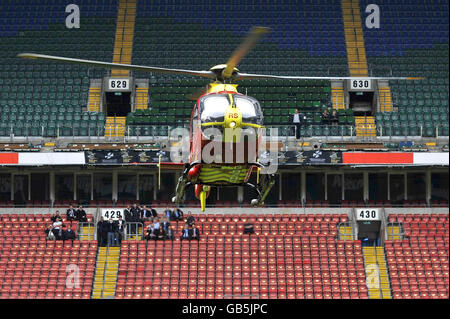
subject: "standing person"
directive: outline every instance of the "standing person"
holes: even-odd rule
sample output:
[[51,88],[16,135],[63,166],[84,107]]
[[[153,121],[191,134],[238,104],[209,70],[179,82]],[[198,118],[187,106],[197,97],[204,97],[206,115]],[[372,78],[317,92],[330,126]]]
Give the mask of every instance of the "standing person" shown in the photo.
[[74,209],[72,205],[70,205],[66,212],[67,220],[70,221],[76,220],[76,210]]
[[135,223],[140,222],[140,210],[136,203],[134,205],[133,203],[133,207],[131,207],[130,211],[131,213],[131,217],[129,222],[133,223],[130,228],[131,233],[135,235],[136,231],[137,228]]
[[116,234],[116,223],[112,220],[114,219],[110,218],[107,227],[107,243],[109,247],[115,246]]
[[80,222],[87,222],[88,220],[87,221],[87,216],[85,211],[81,205],[80,205],[76,213],[77,220]]
[[122,218],[121,216],[120,216],[117,222],[118,240],[120,246],[121,244],[121,243],[124,237],[124,234],[126,223]]
[[300,134],[302,123],[303,125],[302,120],[303,120],[301,116],[298,111],[298,109],[296,109],[294,113],[292,115],[292,122],[295,126],[296,134],[296,139],[298,139],[300,138]]
[[97,224],[97,235],[98,245],[101,247],[106,246],[106,223],[102,215],[100,218],[100,219]]
[[192,226],[195,222],[195,220],[194,215],[193,217],[191,211],[188,211],[186,220],[185,221],[188,226]]
[[127,222],[132,222],[131,206],[130,205],[126,205],[128,206],[124,209],[124,213],[125,219]]

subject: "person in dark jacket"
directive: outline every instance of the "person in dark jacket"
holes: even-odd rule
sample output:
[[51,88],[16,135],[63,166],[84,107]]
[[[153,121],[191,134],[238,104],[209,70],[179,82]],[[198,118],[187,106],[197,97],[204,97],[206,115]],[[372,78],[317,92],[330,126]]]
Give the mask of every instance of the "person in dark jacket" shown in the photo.
[[76,216],[76,217],[79,222],[87,222],[88,220],[87,221],[87,216],[85,211],[81,205],[80,205],[77,211]]
[[121,244],[121,243],[124,237],[125,227],[126,227],[126,223],[122,218],[121,216],[120,216],[117,222],[117,232],[118,242],[120,246]]
[[192,225],[191,234],[191,239],[199,240],[200,238],[200,234],[199,230],[195,225],[195,224]]
[[170,226],[170,223],[166,217],[164,217],[162,218],[161,227],[161,232],[164,237],[166,235],[168,230]]
[[185,221],[188,226],[192,226],[195,222],[195,219],[193,215],[192,217],[192,213],[189,211],[188,211],[186,220]]
[[158,217],[158,213],[157,212],[154,208],[150,208],[151,214],[153,218],[154,218]]
[[106,246],[107,240],[107,225],[105,225],[106,223],[104,220],[103,216],[102,216],[97,224],[97,238],[99,246],[103,247]]
[[174,232],[172,226],[169,225],[169,226],[166,233],[165,234],[165,239],[174,240]]
[[53,223],[59,221],[63,222],[62,221],[62,218],[59,211],[57,210],[54,215],[50,218]]
[[141,222],[148,221],[152,220],[153,218],[152,212],[151,209],[149,209],[144,205],[142,209],[141,211],[140,209],[140,216]]
[[187,226],[184,226],[182,230],[181,237],[180,235],[180,240],[190,240],[192,235],[191,232]]
[[127,205],[127,206],[124,210],[125,221],[130,222],[132,222],[132,216],[131,209],[130,205]]
[[183,220],[184,213],[183,212],[180,208],[176,208],[175,210],[175,207],[172,211],[172,216],[170,220],[173,221],[179,220]]
[[116,246],[116,240],[117,240],[116,236],[117,230],[118,232],[117,222],[110,218],[108,222],[107,223],[107,243],[109,247]]
[[76,214],[77,216],[76,209],[75,210],[71,204],[68,210],[67,208],[66,214],[68,222],[69,221],[77,220],[76,219]]
[[174,219],[172,219],[173,217],[173,211],[170,209],[169,208],[167,205],[166,208],[164,211],[164,215],[167,219],[172,220]]
[[71,228],[71,226],[68,226],[68,229],[64,231],[63,232],[63,240],[74,240],[76,239],[76,235],[75,233]]
[[[140,222],[140,209],[137,205],[136,202],[130,210],[131,214],[131,218],[130,222],[135,223]],[[131,233],[136,233],[136,224],[132,224],[130,228]]]
[[333,110],[331,115],[330,117],[331,125],[338,125],[338,118],[337,111],[335,110]]
[[326,108],[323,112],[322,117],[322,124],[325,125],[329,125],[330,123],[330,116]]

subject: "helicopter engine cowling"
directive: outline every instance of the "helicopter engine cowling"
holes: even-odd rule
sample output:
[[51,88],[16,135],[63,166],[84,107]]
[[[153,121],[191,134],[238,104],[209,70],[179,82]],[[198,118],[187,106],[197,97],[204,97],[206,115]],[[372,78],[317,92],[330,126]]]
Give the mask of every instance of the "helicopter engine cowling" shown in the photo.
[[199,164],[195,165],[188,171],[187,177],[189,181],[193,179],[194,179],[199,176],[201,168],[201,165]]

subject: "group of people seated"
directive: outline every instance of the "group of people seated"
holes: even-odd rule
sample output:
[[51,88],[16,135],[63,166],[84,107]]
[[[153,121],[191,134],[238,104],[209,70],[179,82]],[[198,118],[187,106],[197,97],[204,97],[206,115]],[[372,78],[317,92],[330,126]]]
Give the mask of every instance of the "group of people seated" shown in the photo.
[[75,240],[77,236],[76,235],[74,231],[69,224],[67,227],[64,223],[59,211],[56,211],[54,215],[50,218],[52,223],[44,230],[47,235],[47,239],[52,240]]
[[160,219],[157,215],[150,220],[151,222],[147,227],[145,239],[148,240],[161,240],[167,239],[172,240],[176,237],[172,225],[169,223],[172,221],[185,221],[185,226],[182,231],[180,239],[190,240],[195,239],[200,239],[200,234],[199,230],[195,226],[195,219],[192,215],[190,211],[187,214],[186,218],[184,218],[184,214],[182,210],[178,208],[171,209],[167,206],[164,212],[164,216]]
[[71,205],[70,205],[66,212],[67,220],[70,221],[77,220],[75,221],[83,222],[87,222],[87,216],[85,211],[81,205],[76,209]]
[[326,108],[323,112],[322,117],[322,124],[327,125],[338,125],[338,118],[337,111],[335,110],[332,111],[332,114],[329,114],[327,109]]

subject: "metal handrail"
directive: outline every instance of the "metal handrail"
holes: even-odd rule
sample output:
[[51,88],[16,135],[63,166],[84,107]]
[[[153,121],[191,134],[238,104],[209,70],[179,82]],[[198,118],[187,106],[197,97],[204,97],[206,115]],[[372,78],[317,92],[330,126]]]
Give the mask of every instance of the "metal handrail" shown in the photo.
[[[144,224],[140,222],[128,222],[127,221],[126,226],[124,233],[124,240],[129,240],[133,237],[137,237],[133,240],[139,241],[137,240],[143,240],[144,238]],[[131,227],[129,227],[133,225],[137,227],[135,227],[135,232],[131,232]],[[141,226],[141,231],[139,231],[139,229]]]
[[[88,233],[87,235],[88,239],[86,240],[96,240],[97,235],[96,228],[96,223],[92,222],[81,222],[79,223],[78,234],[78,238],[81,240],[85,239],[86,235],[85,235],[81,233],[81,228],[83,227],[87,227],[88,229]],[[91,238],[91,228],[94,228],[94,231],[92,237],[94,238]]]

